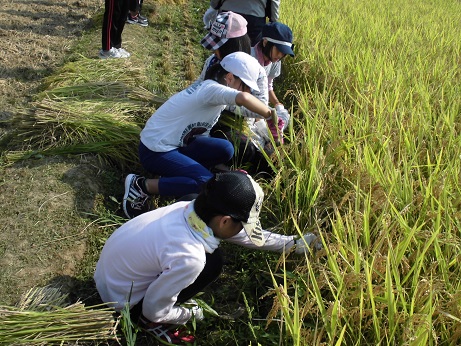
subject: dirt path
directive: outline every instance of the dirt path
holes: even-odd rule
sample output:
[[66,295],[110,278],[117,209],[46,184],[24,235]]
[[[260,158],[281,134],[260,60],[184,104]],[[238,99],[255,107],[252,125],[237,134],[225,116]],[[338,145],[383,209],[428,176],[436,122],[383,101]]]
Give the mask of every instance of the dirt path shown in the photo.
[[[86,245],[84,234],[89,228],[77,215],[79,211],[90,211],[100,188],[97,179],[87,179],[98,176],[98,171],[91,162],[81,158],[72,161],[53,158],[6,167],[0,166],[0,304],[13,304],[19,296],[35,285],[59,279],[62,286],[76,284],[65,280],[73,275],[85,253]],[[102,0],[93,1],[87,0],[3,0],[0,7],[0,39],[2,46],[0,53],[0,120],[9,120],[20,107],[28,107],[31,98],[43,78],[51,74],[62,64],[63,60],[84,29],[92,25],[91,18],[103,4]],[[4,123],[0,128],[0,139],[4,135],[9,125]]]
[[48,75],[62,62],[63,58],[69,51],[75,39],[79,37],[83,29],[91,24],[91,18],[98,9],[105,4],[102,0],[64,0],[60,1],[44,0],[3,0],[0,9],[0,39],[2,46],[0,53],[0,102],[2,106],[0,110],[0,120],[10,117],[17,107],[27,104],[28,96],[37,86],[42,78]]

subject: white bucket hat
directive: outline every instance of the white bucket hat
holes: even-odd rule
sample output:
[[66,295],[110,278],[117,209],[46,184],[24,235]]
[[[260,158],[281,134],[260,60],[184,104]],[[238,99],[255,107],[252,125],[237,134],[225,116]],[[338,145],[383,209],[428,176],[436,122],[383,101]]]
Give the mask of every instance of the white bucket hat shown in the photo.
[[257,84],[257,80],[259,76],[259,72],[260,66],[258,62],[255,58],[248,54],[243,52],[235,52],[225,56],[220,63],[223,68],[227,71],[233,74],[237,77],[241,79],[243,83],[253,90],[255,91],[259,91],[259,88]]

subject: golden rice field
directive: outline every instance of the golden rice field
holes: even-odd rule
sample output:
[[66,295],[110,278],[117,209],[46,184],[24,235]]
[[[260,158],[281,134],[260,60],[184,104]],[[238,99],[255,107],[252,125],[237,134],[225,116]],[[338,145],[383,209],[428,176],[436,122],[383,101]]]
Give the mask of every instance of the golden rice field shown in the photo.
[[292,95],[299,107],[290,140],[293,145],[284,148],[275,190],[270,199],[279,208],[279,215],[292,215],[285,224],[287,232],[294,227],[302,231],[309,225],[317,225],[326,245],[323,253],[297,267],[295,279],[287,279],[283,289],[293,300],[281,300],[287,319],[287,329],[296,345],[458,345],[461,341],[461,287],[460,283],[461,209],[460,163],[461,63],[461,3],[457,1],[421,1],[302,0],[283,3],[283,21],[294,30],[297,55],[293,62],[284,61],[288,71],[285,84],[293,88]]
[[[246,345],[255,344],[238,333],[248,326],[253,339],[264,345],[311,345],[461,345],[461,195],[461,29],[461,2],[457,0],[283,0],[281,21],[293,28],[296,58],[285,58],[283,76],[275,83],[277,94],[284,97],[286,107],[291,103],[293,115],[286,144],[278,149],[272,161],[277,174],[271,181],[260,181],[268,195],[265,204],[266,222],[281,225],[281,233],[316,231],[321,237],[324,249],[295,260],[291,257],[253,261],[247,272],[267,270],[275,303],[267,319],[275,318],[281,327],[279,336],[259,333],[253,320],[228,325],[215,323],[213,327],[225,337],[229,334]],[[161,57],[146,67],[127,62],[113,62],[111,75],[102,73],[106,67],[97,60],[82,57],[65,65],[58,74],[45,80],[45,90],[35,101],[33,110],[18,116],[16,143],[25,143],[25,147],[5,152],[2,158],[7,163],[42,155],[95,153],[121,171],[136,167],[135,153],[140,129],[155,107],[158,91],[171,94],[197,72],[192,67],[201,63],[190,37],[202,35],[191,26],[181,27],[179,18],[186,12],[161,11],[175,1],[158,2],[156,19],[166,30],[162,37],[168,49],[154,48],[147,60],[161,50]],[[212,335],[202,330],[201,340],[210,345],[224,344],[210,341]],[[198,13],[206,8],[204,1],[190,20],[200,26]],[[187,66],[186,78],[175,75],[177,66]],[[175,35],[168,25],[187,32],[183,36]],[[178,9],[192,4],[182,1],[176,1]],[[169,82],[173,75],[179,82],[173,85]],[[145,77],[155,71],[158,77]],[[85,273],[92,271],[91,261]],[[177,36],[185,41],[176,43]]]

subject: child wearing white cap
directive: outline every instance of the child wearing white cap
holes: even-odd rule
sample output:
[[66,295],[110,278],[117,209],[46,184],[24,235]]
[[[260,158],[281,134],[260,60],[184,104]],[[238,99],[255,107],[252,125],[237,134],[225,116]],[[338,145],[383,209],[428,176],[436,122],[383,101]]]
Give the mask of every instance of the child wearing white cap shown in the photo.
[[280,252],[287,252],[294,248],[295,253],[302,254],[315,244],[316,235],[309,233],[300,238],[276,234],[262,229],[259,217],[264,197],[261,187],[246,172],[234,171],[215,174],[204,186],[202,190],[194,200],[178,202],[168,206],[151,211],[125,223],[110,236],[103,248],[99,258],[94,276],[97,289],[103,301],[109,304],[119,311],[128,303],[135,323],[139,316],[138,326],[167,342],[175,344],[195,341],[192,335],[182,332],[178,328],[192,318],[199,320],[203,319],[203,310],[197,305],[188,306],[180,305],[193,297],[221,274],[223,262],[219,247],[221,239],[247,247]]
[[228,162],[234,154],[233,145],[225,139],[209,137],[209,131],[217,122],[224,107],[229,104],[242,105],[266,119],[276,116],[275,112],[249,93],[251,89],[257,90],[256,80],[259,74],[259,65],[255,58],[243,52],[236,52],[225,57],[220,64],[214,66],[203,82],[194,84],[171,97],[152,115],[141,132],[139,150],[140,162],[149,173],[161,177],[149,179],[133,174],[127,176],[125,182],[125,192],[122,204],[127,217],[132,218],[150,209],[150,200],[152,195],[161,195],[178,197],[199,191],[201,186],[213,176],[209,168]]
[[[266,127],[266,122],[261,122],[257,128],[263,133],[264,137],[259,134],[254,133],[253,129],[256,118],[260,118],[260,115],[246,108],[233,104],[226,106],[225,112],[231,116],[237,114],[246,118],[252,132],[250,143],[245,135],[230,128],[224,123],[217,123],[210,132],[211,136],[230,140],[238,148],[233,159],[236,163],[246,165],[250,161],[253,166],[267,170],[268,168],[263,155],[259,151],[260,148],[265,148],[266,153],[271,154],[273,151],[271,139],[269,138],[268,127],[276,143],[283,141],[281,130],[284,123],[279,119],[277,123],[269,122]],[[207,49],[214,52],[205,62],[201,74],[194,83],[199,83],[205,79],[205,75],[209,68],[220,61],[229,54],[238,51],[251,52],[248,40],[247,29],[247,21],[239,14],[229,11],[221,12],[215,16],[214,20],[208,24],[209,28],[209,32],[201,41],[202,46]],[[259,71],[259,75],[257,80],[258,90],[252,88],[251,93],[267,106],[269,100],[267,75],[265,69],[260,65]],[[227,165],[232,165],[230,161]],[[280,128],[277,126],[280,122]]]

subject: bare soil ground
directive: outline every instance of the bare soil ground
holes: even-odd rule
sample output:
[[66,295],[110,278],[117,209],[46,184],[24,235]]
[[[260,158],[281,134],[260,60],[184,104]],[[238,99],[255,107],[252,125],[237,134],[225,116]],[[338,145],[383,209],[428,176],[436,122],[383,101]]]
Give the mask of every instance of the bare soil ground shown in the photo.
[[[54,158],[22,163],[7,167],[0,166],[0,175],[0,304],[11,305],[32,287],[58,281],[71,290],[75,282],[71,279],[86,251],[86,236],[91,229],[89,221],[81,218],[82,212],[91,212],[102,186],[99,180],[99,170],[89,157],[69,160]],[[105,3],[101,0],[64,0],[60,1],[38,0],[3,0],[0,7],[0,38],[2,45],[0,52],[0,113],[0,139],[9,129],[8,121],[20,108],[27,108],[42,79],[52,74],[61,63],[83,31],[92,25],[92,17]]]

